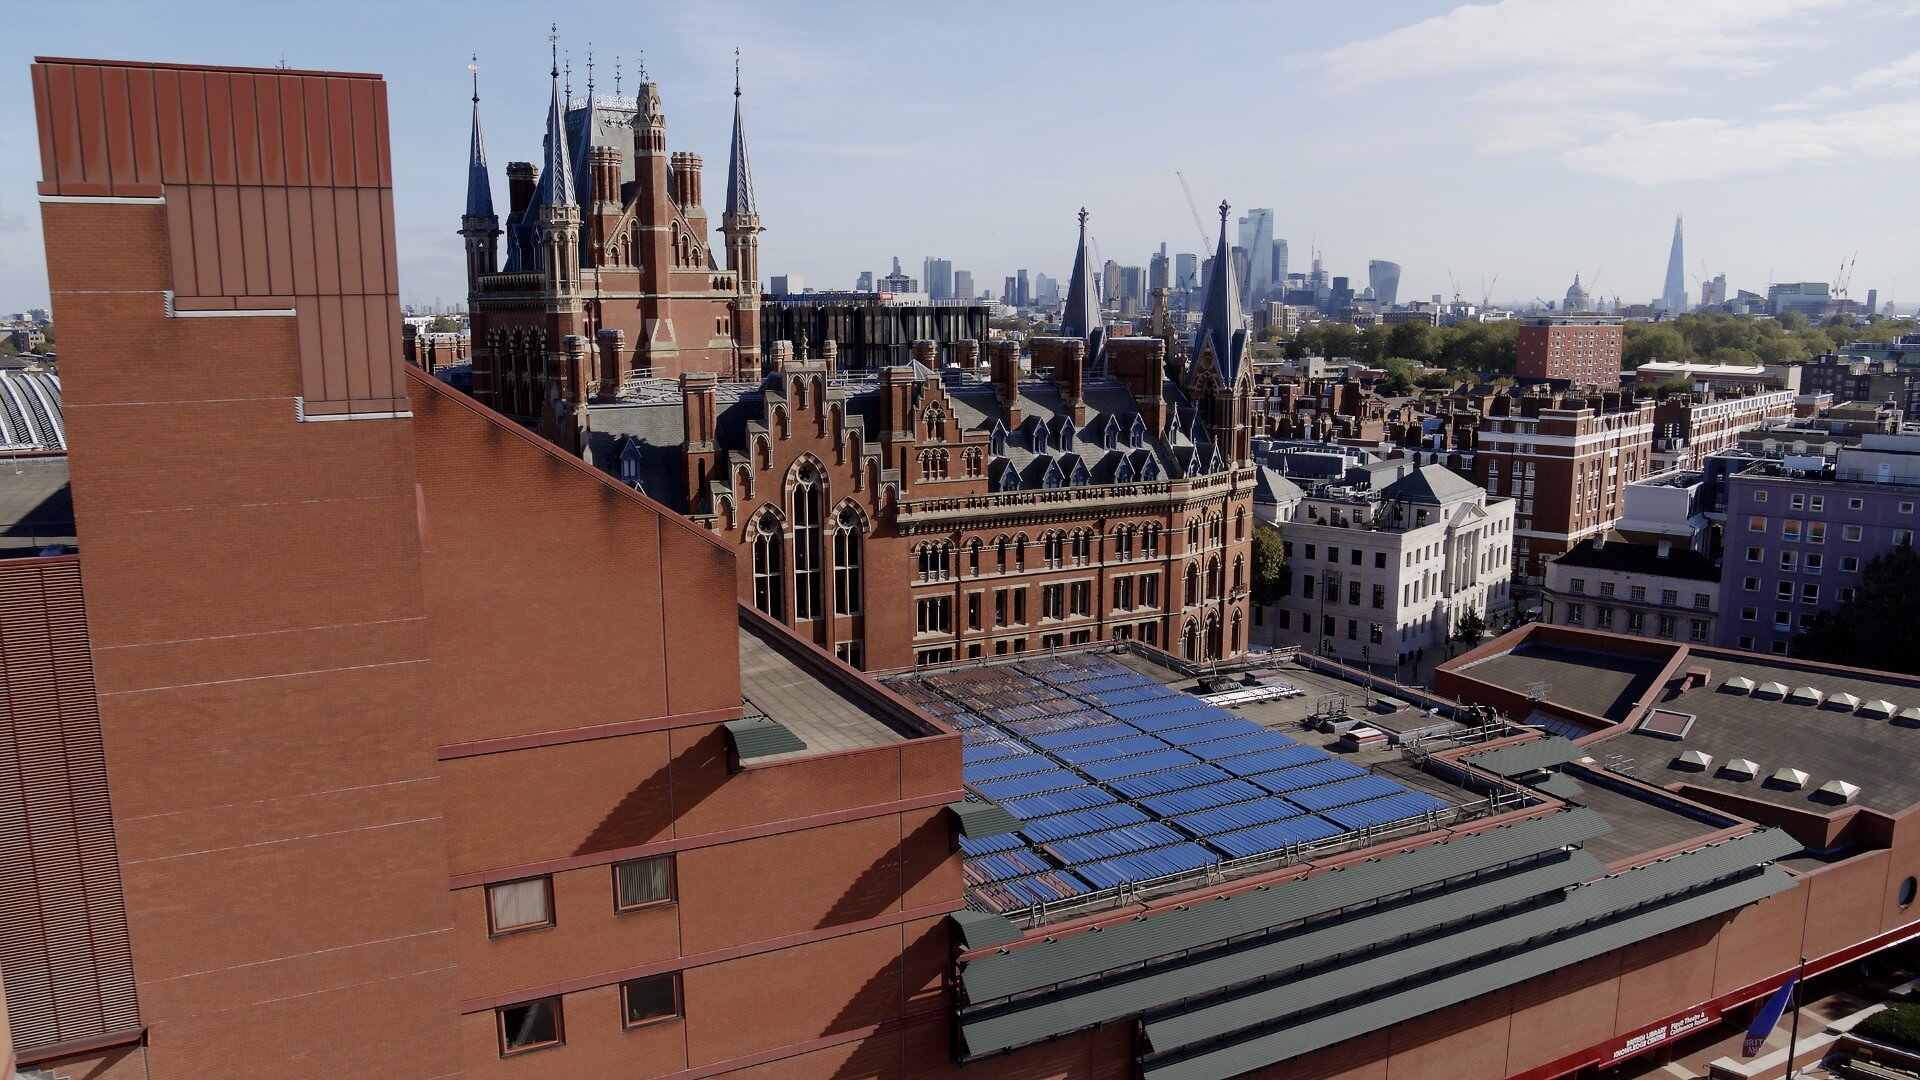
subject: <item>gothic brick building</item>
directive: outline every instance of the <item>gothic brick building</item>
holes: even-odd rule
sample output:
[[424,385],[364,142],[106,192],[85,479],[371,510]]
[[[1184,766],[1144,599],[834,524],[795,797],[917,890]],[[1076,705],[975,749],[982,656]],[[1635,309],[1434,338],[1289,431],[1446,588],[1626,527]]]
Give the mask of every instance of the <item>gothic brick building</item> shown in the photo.
[[737,548],[741,597],[843,659],[874,670],[1016,653],[1097,640],[1136,639],[1197,660],[1242,653],[1247,639],[1254,479],[1250,441],[1251,374],[1235,287],[1229,276],[1210,289],[1205,321],[1188,349],[1153,337],[1107,338],[1093,285],[1082,214],[1081,237],[1060,336],[1035,340],[1028,372],[1014,344],[995,342],[983,370],[976,342],[961,342],[957,364],[940,367],[933,341],[917,343],[915,363],[860,374],[839,371],[836,342],[826,340],[811,357],[774,342],[771,373],[761,382],[727,381],[705,373],[630,383],[619,400],[589,406],[588,452],[597,465],[721,534]]
[[460,226],[467,254],[475,397],[573,450],[581,446],[588,401],[612,400],[629,377],[671,377],[704,369],[746,378],[760,372],[757,236],[761,229],[752,191],[736,84],[736,107],[724,212],[719,220],[727,254],[725,271],[713,259],[699,154],[668,151],[659,87],[643,81],[635,98],[599,95],[590,79],[584,98],[563,92],[556,62],[541,164],[514,161],[507,166],[509,209],[503,225],[495,211],[480,125],[476,82],[466,208]]

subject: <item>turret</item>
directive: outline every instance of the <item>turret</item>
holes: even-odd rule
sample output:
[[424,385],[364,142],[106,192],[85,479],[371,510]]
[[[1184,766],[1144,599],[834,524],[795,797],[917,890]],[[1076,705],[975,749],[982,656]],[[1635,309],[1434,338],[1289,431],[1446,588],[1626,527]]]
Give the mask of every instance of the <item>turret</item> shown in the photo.
[[735,112],[728,168],[726,204],[720,221],[726,247],[726,267],[736,275],[739,298],[734,307],[733,318],[741,365],[760,351],[760,292],[758,268],[758,236],[762,229],[755,202],[744,134],[740,88],[738,55],[736,50]]
[[640,235],[639,254],[641,292],[663,294],[671,291],[670,272],[674,264],[672,210],[669,182],[669,156],[666,149],[665,126],[658,86],[651,82],[642,82],[637,95],[637,115],[634,122],[635,164]]
[[578,303],[580,209],[575,197],[572,164],[565,127],[565,107],[557,63],[552,72],[552,87],[542,172],[535,195],[534,222],[538,229],[541,254],[551,300],[555,310],[576,308]]
[[469,291],[474,293],[480,276],[494,273],[497,268],[497,242],[501,232],[493,203],[480,121],[476,62],[470,66],[474,73],[472,127],[471,131],[467,198],[460,231],[466,247]]

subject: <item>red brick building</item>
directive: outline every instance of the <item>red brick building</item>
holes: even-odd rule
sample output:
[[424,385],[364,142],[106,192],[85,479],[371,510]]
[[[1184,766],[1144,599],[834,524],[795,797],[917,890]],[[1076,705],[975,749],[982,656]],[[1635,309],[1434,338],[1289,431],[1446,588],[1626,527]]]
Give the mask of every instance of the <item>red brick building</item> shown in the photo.
[[[946,804],[959,797],[959,739],[736,602],[728,546],[400,361],[385,85],[375,76],[43,60],[32,71],[44,171],[41,199],[52,293],[62,312],[65,400],[80,555],[8,561],[0,582],[7,694],[0,708],[0,971],[9,1004],[0,1076],[16,1067],[100,1078],[562,1076],[715,1072],[812,1053],[905,1057],[908,1045],[945,1048],[946,913],[961,903]],[[583,678],[583,624],[606,656]]]
[[961,363],[938,371],[934,342],[919,342],[917,365],[840,373],[831,340],[813,357],[794,357],[790,343],[774,343],[774,372],[759,383],[723,382],[708,373],[634,384],[620,401],[590,406],[587,443],[594,463],[718,533],[736,553],[741,597],[823,649],[870,670],[1004,655],[1098,641],[1135,639],[1194,660],[1238,655],[1246,649],[1251,549],[1250,373],[1244,360],[1245,336],[1229,279],[1185,363],[1168,363],[1168,342],[1153,338],[1107,338],[1094,297],[1083,221],[1062,335],[1034,341],[1030,373],[1012,343],[994,343],[984,372],[974,342],[962,342]]
[[713,257],[699,154],[668,151],[660,87],[643,81],[634,99],[600,94],[590,80],[581,99],[563,92],[556,62],[541,162],[508,163],[508,212],[504,222],[496,215],[481,128],[476,84],[466,207],[460,226],[467,254],[475,398],[573,449],[581,445],[588,401],[612,400],[630,376],[674,377],[689,371],[716,371],[752,378],[760,371],[758,235],[762,230],[753,195],[737,86],[733,137],[721,230],[725,239],[726,270]]
[[1620,384],[1623,350],[1623,323],[1617,318],[1595,315],[1533,316],[1523,320],[1518,332],[1515,374],[1520,381],[1564,381],[1578,387],[1617,388]]

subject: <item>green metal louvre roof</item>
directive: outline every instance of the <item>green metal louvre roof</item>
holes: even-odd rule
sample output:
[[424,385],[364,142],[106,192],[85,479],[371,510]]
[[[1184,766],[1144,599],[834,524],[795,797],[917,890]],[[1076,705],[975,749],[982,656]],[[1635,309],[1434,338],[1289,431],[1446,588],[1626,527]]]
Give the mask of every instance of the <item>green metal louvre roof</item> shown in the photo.
[[969,1002],[981,1003],[1181,952],[1256,931],[1287,924],[1575,844],[1608,833],[1612,827],[1599,815],[1584,807],[1516,823],[1412,851],[1392,853],[1368,862],[1223,898],[1196,901],[1193,906],[1162,911],[1127,922],[977,958],[961,966],[961,981]]
[[1327,1007],[1348,998],[1376,993],[1467,961],[1600,920],[1609,920],[1630,909],[1651,905],[1755,868],[1801,848],[1777,829],[1766,829],[1574,888],[1557,902],[1312,973],[1281,984],[1255,987],[1210,1005],[1183,1005],[1180,1011],[1146,1021],[1146,1033],[1156,1051],[1173,1050],[1305,1012]]
[[1577,932],[1532,949],[1334,1011],[1283,1029],[1268,1029],[1241,1041],[1180,1058],[1163,1058],[1142,1064],[1146,1080],[1219,1080],[1273,1064],[1467,1000],[1750,904],[1792,887],[1795,878],[1777,867],[1610,923]]
[[1043,997],[1022,999],[982,1015],[961,1017],[961,1030],[969,1056],[987,1054],[1107,1022],[1282,971],[1315,965],[1387,942],[1545,896],[1604,873],[1605,867],[1583,851],[1550,853],[1544,862],[1406,902],[1366,909],[1356,917],[1271,936],[1252,944],[1189,961],[1178,957],[1146,972],[1131,972]]
[[1529,742],[1466,756],[1462,759],[1468,764],[1508,777],[1560,765],[1585,756],[1584,750],[1566,738],[1559,736],[1550,736]]
[[963,947],[968,950],[993,947],[1017,940],[1023,935],[1020,929],[1001,915],[967,909],[951,912],[951,918],[960,933]]
[[727,721],[723,725],[732,741],[736,756],[742,761],[807,749],[806,744],[790,730],[777,722],[762,717]]
[[1554,797],[1564,800],[1576,799],[1584,793],[1584,788],[1576,779],[1561,773],[1553,773],[1541,781],[1533,785],[1537,790]]
[[961,835],[973,839],[981,839],[1013,832],[1019,828],[1020,822],[1010,812],[999,806],[990,803],[962,801],[948,804],[948,808],[957,820]]

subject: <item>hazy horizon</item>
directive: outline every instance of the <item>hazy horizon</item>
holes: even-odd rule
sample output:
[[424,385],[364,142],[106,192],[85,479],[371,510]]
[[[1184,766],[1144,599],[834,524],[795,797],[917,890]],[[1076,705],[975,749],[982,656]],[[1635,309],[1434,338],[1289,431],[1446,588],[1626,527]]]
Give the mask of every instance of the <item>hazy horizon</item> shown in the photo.
[[[1827,281],[1857,252],[1850,294],[1910,306],[1920,294],[1920,201],[1913,198],[1920,135],[1920,4],[1908,0],[1720,0],[1682,5],[1631,0],[1595,8],[1529,0],[1487,4],[938,6],[704,4],[664,9],[582,4],[558,12],[578,94],[591,40],[598,90],[611,93],[616,55],[631,95],[641,54],[664,99],[670,148],[703,154],[717,224],[732,111],[733,48],[742,50],[746,131],[763,222],[762,275],[797,274],[813,289],[850,288],[863,269],[885,274],[894,255],[917,278],[925,256],[944,257],[994,293],[1017,268],[1065,277],[1083,204],[1102,258],[1142,266],[1163,240],[1171,253],[1210,254],[1222,197],[1234,211],[1271,206],[1297,272],[1321,246],[1330,272],[1364,285],[1369,258],[1402,264],[1401,301],[1441,294],[1512,302],[1561,298],[1576,273],[1594,295],[1645,303],[1660,293],[1675,214],[1685,214],[1689,293],[1704,270],[1757,293],[1772,281]],[[34,185],[40,173],[27,68],[34,54],[381,72],[389,82],[403,303],[455,305],[466,292],[458,227],[469,124],[468,54],[479,53],[483,120],[498,204],[505,205],[505,163],[537,158],[547,93],[547,12],[514,5],[411,4],[399,26],[391,5],[75,4],[18,9],[3,53],[9,100],[0,131],[0,308],[44,307],[47,293]],[[1206,232],[1199,237],[1174,172],[1186,173]]]

